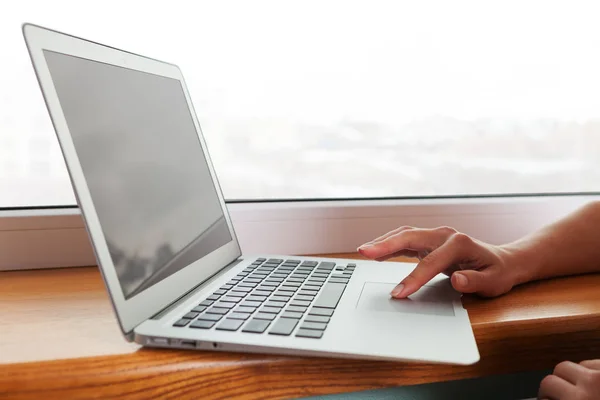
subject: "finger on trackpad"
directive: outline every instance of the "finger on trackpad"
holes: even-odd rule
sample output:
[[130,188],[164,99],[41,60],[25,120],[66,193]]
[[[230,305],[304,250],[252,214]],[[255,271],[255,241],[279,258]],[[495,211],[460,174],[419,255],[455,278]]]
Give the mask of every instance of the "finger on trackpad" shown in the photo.
[[382,312],[391,312],[446,316],[454,316],[453,300],[461,296],[453,291],[449,285],[426,285],[406,299],[394,299],[390,297],[390,292],[397,284],[395,283],[365,282],[364,286],[357,305],[357,309]]

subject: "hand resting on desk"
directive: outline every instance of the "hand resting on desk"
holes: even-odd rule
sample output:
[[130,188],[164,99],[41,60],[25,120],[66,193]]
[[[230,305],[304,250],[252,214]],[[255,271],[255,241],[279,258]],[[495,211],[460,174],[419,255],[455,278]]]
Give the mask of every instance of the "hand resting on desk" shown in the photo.
[[[422,229],[406,226],[398,228],[359,247],[358,251],[367,258],[381,261],[394,257],[401,256],[418,258],[419,262],[415,269],[391,291],[394,298],[407,298],[439,273],[444,273],[451,277],[451,284],[457,290],[464,293],[474,293],[488,298],[508,293],[514,286],[530,281],[559,276],[580,274],[600,271],[600,201],[589,204],[555,223],[517,241],[501,246],[485,243],[448,227]],[[540,386],[539,398],[556,400],[577,399],[600,399],[600,359],[580,363],[564,362],[557,365],[553,373],[544,379]]]

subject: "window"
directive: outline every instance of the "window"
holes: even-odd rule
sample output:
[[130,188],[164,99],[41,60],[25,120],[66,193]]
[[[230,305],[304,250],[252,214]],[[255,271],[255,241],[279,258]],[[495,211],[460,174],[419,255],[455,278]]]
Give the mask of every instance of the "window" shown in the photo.
[[[66,1],[23,0],[4,7],[0,13],[0,36],[2,40],[0,87],[0,208],[23,207],[73,206],[75,202],[68,175],[21,36],[20,23],[31,22],[179,65],[183,71],[226,198],[232,200],[420,198],[454,197],[453,206],[415,212],[413,202],[403,211],[383,211],[369,202],[359,214],[354,213],[360,203],[331,203],[319,211],[307,204],[291,206],[302,219],[336,215],[332,246],[263,248],[250,245],[244,250],[310,252],[351,250],[355,244],[398,224],[451,225],[468,229],[482,222],[476,216],[466,221],[453,219],[458,207],[464,216],[464,196],[590,193],[600,190],[600,28],[595,20],[600,7],[596,2],[498,1],[308,1],[148,1],[140,0]],[[276,204],[277,217],[265,217],[260,206],[250,216],[239,203],[231,207],[242,246],[247,233],[248,243],[265,238],[254,234],[256,221],[285,220],[286,205]],[[528,224],[531,207],[514,213],[518,228],[491,238],[498,241],[514,237],[585,201],[581,198]],[[343,218],[369,220],[371,225],[349,239]],[[506,217],[506,208],[494,209],[499,221]],[[316,228],[308,226],[298,230],[310,237]],[[482,208],[476,215],[487,215],[489,208]],[[272,240],[288,240],[282,235]]]
[[74,199],[56,140],[26,53],[19,26],[25,20],[179,64],[184,72],[226,196],[231,200],[431,196],[533,193],[589,192],[600,190],[600,51],[600,29],[595,22],[596,3],[561,2],[407,2],[387,1],[250,2],[46,1],[14,2],[0,17],[0,32],[3,41],[0,107],[0,206],[39,206],[74,204]]

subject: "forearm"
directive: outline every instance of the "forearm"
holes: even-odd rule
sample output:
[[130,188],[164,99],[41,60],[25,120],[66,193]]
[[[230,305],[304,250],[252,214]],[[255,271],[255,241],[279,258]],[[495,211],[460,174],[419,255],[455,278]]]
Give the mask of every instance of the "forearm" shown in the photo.
[[558,276],[579,274],[600,271],[600,201],[589,204],[555,223],[544,228],[515,242],[502,246],[506,252],[507,262],[518,269],[518,283]]

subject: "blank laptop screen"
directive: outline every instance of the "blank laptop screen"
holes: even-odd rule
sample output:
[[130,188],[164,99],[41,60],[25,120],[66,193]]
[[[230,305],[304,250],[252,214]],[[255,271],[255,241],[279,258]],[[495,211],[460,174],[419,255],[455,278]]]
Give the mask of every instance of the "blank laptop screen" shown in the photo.
[[232,237],[223,213],[180,81],[165,77],[49,51],[44,51],[45,56],[75,147],[125,298],[131,297],[231,241]]

